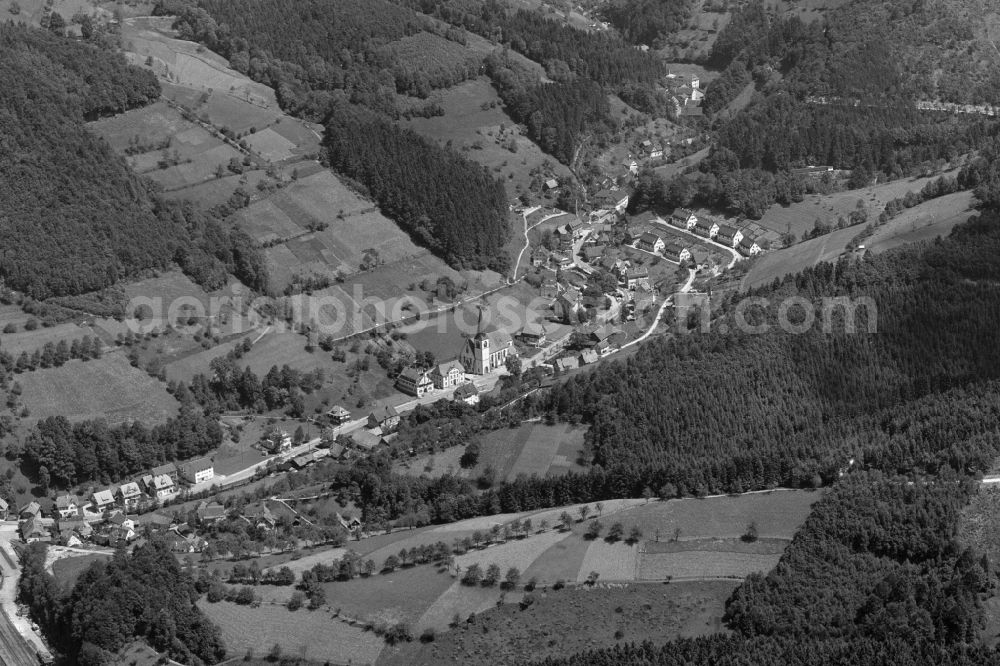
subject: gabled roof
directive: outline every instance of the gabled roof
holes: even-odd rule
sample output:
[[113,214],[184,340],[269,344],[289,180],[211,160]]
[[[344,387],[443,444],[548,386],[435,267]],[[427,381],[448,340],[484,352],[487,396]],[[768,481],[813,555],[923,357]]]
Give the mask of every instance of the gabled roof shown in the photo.
[[626,269],[627,278],[631,280],[634,279],[644,278],[649,276],[649,270],[644,266],[637,266]]
[[713,219],[709,218],[699,218],[696,223],[696,228],[703,229],[711,229],[711,227],[717,224]]
[[113,493],[111,489],[104,489],[93,493],[93,501],[99,505],[109,504],[114,503]]
[[464,374],[464,367],[456,360],[452,360],[447,362],[438,364],[435,368],[435,372],[442,377],[446,376],[453,370],[457,370],[459,373]]
[[526,323],[522,331],[522,335],[539,336],[544,335],[546,331],[544,323],[535,321]]
[[694,214],[690,209],[682,208],[676,208],[671,215],[672,218],[686,221],[690,216]]
[[652,245],[662,240],[660,236],[652,232],[644,232],[640,237],[639,241],[648,244]]
[[180,470],[187,474],[194,475],[195,473],[211,469],[214,467],[212,459],[209,457],[202,457],[180,464]]
[[757,241],[756,239],[750,236],[745,234],[741,240],[739,245],[746,248],[751,248]]
[[197,514],[201,520],[212,520],[221,518],[225,516],[225,507],[217,502],[206,503],[202,501],[197,510]]
[[738,229],[728,225],[719,224],[718,234],[728,237],[734,237]]
[[55,503],[57,509],[62,510],[68,510],[72,506],[76,506],[76,500],[73,496],[68,494],[64,494],[57,497]]
[[370,416],[379,421],[383,421],[392,418],[398,417],[400,415],[392,405],[384,405],[377,408],[370,413]]
[[412,366],[406,368],[400,373],[399,378],[413,382],[414,384],[418,384],[424,381],[429,381],[427,378],[427,373]]
[[589,349],[583,351],[580,355],[580,359],[583,364],[590,364],[599,361],[599,354],[595,350]]
[[37,501],[32,501],[20,510],[20,514],[29,514],[33,516],[40,514],[41,508]]
[[167,474],[162,474],[154,477],[152,483],[153,490],[162,490],[174,487],[173,481]]
[[336,405],[326,412],[328,415],[340,417],[346,416],[350,417],[350,412],[340,405]]
[[139,495],[142,493],[137,482],[130,482],[125,484],[124,484],[119,488],[119,492],[123,498],[131,498]]
[[670,254],[678,256],[687,248],[679,243],[675,242],[671,242],[665,246],[663,250],[664,254]]
[[176,474],[178,470],[176,464],[171,462],[155,467],[149,472],[153,477],[164,474],[171,475]]

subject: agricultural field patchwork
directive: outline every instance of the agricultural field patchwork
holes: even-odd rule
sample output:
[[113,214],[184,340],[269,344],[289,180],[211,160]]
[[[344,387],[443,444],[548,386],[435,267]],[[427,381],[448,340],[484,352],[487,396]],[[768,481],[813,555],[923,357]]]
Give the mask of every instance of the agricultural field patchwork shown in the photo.
[[38,370],[20,375],[18,380],[23,388],[22,400],[31,407],[31,418],[36,420],[58,415],[65,416],[72,421],[102,418],[113,424],[134,420],[150,425],[161,423],[177,413],[177,402],[166,391],[164,385],[150,377],[142,370],[132,367],[122,353],[108,352],[100,359],[88,361],[69,361],[63,367]]

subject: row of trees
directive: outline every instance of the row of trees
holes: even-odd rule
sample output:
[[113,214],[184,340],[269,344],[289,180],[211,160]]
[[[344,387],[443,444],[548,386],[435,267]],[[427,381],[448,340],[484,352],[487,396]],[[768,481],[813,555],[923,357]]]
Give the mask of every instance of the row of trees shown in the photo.
[[[13,373],[20,373],[37,369],[42,369],[52,367],[60,367],[70,360],[87,360],[101,358],[103,351],[103,345],[98,337],[87,335],[80,339],[73,339],[70,344],[64,339],[56,343],[48,342],[30,354],[26,351],[22,351],[17,357],[5,350],[0,349],[0,377],[4,376],[2,372]],[[0,387],[4,382],[0,381]]]

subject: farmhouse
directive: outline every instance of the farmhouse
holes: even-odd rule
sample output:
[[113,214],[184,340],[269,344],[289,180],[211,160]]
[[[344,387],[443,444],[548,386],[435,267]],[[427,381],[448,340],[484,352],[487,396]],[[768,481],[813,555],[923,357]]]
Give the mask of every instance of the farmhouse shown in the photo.
[[438,389],[445,389],[457,386],[465,381],[465,375],[463,366],[456,359],[448,362],[436,365],[431,372],[430,375],[434,387]]
[[756,240],[748,236],[743,236],[736,249],[745,256],[754,256],[761,253],[762,249]]
[[117,491],[118,500],[126,511],[133,510],[138,506],[142,493],[138,483],[134,482],[129,482],[121,486]]
[[78,506],[75,499],[72,495],[66,494],[58,496],[55,502],[55,508],[60,518],[70,518],[78,513]]
[[215,476],[213,463],[210,457],[203,457],[179,465],[179,473],[181,478],[186,481],[193,484],[198,484],[212,479]]
[[93,493],[91,500],[92,506],[95,512],[102,512],[111,507],[115,503],[113,491],[110,489],[105,489]]
[[560,293],[556,301],[556,311],[559,317],[567,324],[572,324],[578,322],[579,313],[583,308],[583,298],[581,292],[574,288],[570,288]]
[[369,450],[373,449],[380,444],[382,440],[381,436],[370,430],[361,429],[350,434],[350,438],[357,447],[362,449]]
[[579,359],[581,365],[586,365],[594,363],[598,361],[600,357],[597,351],[592,349],[588,349],[581,352]]
[[150,471],[150,475],[154,477],[162,475],[168,475],[175,484],[179,481],[179,474],[178,469],[175,463],[171,462],[154,468]]
[[434,385],[427,372],[413,367],[408,367],[403,370],[396,379],[395,385],[398,390],[409,395],[417,397],[421,397],[433,389]]
[[678,228],[690,230],[694,228],[698,221],[697,217],[691,210],[683,208],[677,208],[672,213],[670,219],[670,223]]
[[652,232],[647,232],[642,234],[636,243],[636,247],[647,252],[656,253],[662,252],[664,247],[664,241],[660,236]]
[[526,344],[537,348],[544,346],[546,339],[546,330],[544,324],[537,322],[529,322],[522,330],[519,336],[522,341]]
[[503,330],[483,331],[482,310],[480,314],[477,334],[474,338],[467,340],[464,348],[459,357],[461,363],[470,374],[482,375],[503,367],[508,357],[517,354],[510,336]]
[[591,246],[586,246],[582,249],[581,253],[585,261],[589,263],[593,262],[601,258],[606,250],[607,249],[605,245],[589,245]]
[[546,191],[553,191],[559,187],[559,181],[553,178],[545,181],[544,183],[544,187]]
[[693,247],[690,251],[690,261],[694,264],[696,269],[700,269],[708,267],[710,264],[710,255],[705,249],[698,247]]
[[327,412],[328,418],[336,425],[341,425],[351,420],[350,412],[340,405],[336,405]]
[[655,160],[662,159],[664,156],[664,151],[662,147],[656,144],[654,144],[648,149],[647,153],[649,158]]
[[664,257],[673,262],[680,263],[687,261],[690,257],[690,251],[685,247],[679,243],[673,242],[665,246],[662,253]]
[[693,229],[694,233],[707,238],[713,238],[719,233],[719,225],[714,220],[708,219],[699,219]]
[[719,225],[717,234],[715,238],[717,242],[736,248],[743,236],[741,231],[733,227],[726,225]]
[[379,429],[384,433],[393,431],[399,425],[400,419],[400,415],[393,406],[386,405],[373,410],[369,415],[367,425],[368,429]]
[[264,503],[244,507],[243,516],[251,525],[265,529],[271,529],[276,525],[277,520],[269,509]]

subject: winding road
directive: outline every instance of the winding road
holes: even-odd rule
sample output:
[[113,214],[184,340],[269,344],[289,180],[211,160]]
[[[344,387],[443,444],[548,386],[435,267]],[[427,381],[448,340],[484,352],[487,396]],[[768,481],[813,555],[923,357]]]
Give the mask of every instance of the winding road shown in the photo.
[[[638,344],[650,337],[658,326],[668,306],[673,305],[673,296],[666,298],[661,305],[653,322],[649,328],[639,337],[627,343],[618,349],[619,352],[630,347]],[[682,293],[686,293],[690,290],[697,273],[694,269],[689,269],[689,275],[687,280],[678,292]]]

